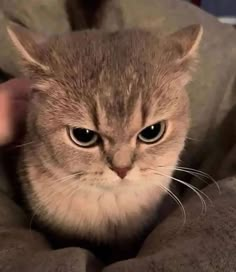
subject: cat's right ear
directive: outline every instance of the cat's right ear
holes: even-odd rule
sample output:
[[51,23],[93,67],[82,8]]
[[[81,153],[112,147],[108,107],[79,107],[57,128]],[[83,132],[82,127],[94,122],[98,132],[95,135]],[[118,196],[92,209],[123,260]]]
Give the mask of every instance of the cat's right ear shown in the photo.
[[34,33],[26,28],[19,25],[11,22],[7,27],[7,31],[12,42],[15,47],[19,53],[21,59],[24,63],[26,65],[36,66],[38,68],[45,71],[49,68],[41,63],[37,53],[39,48],[42,44],[46,42],[47,38],[41,34],[37,33]]
[[171,34],[168,38],[176,52],[178,53],[178,59],[176,59],[180,62],[184,62],[185,60],[196,59],[198,50],[199,49],[199,45],[202,38],[203,32],[203,27],[200,25],[195,24],[197,25],[191,25],[184,28],[176,32]]

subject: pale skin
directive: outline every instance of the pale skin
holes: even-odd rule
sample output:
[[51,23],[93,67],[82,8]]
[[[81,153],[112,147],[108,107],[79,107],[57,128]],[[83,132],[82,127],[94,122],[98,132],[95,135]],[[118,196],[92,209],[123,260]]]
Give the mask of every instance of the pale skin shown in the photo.
[[13,141],[16,134],[21,128],[21,124],[24,119],[27,108],[27,101],[30,90],[30,81],[26,79],[20,78],[16,78],[0,84],[0,146],[8,144]]

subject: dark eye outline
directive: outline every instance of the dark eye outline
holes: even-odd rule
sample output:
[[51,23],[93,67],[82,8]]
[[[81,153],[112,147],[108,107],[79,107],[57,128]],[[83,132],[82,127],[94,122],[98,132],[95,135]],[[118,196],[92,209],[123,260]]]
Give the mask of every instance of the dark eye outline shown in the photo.
[[[78,146],[84,148],[90,148],[96,146],[99,142],[100,137],[99,134],[92,130],[86,128],[80,127],[82,128],[78,127],[68,127],[67,130],[68,135],[71,141]],[[94,133],[94,137],[90,142],[86,143],[84,143],[80,141],[73,135],[73,130],[76,129],[83,129],[88,130]]]
[[[143,129],[138,135],[138,137],[137,137],[140,142],[146,144],[153,144],[158,142],[162,139],[166,132],[167,128],[167,122],[165,121],[161,121],[156,123],[155,123]],[[154,125],[156,125],[159,124],[161,125],[161,127],[160,131],[157,136],[152,139],[148,140],[150,139],[144,139],[146,138],[142,136],[141,133],[147,129]]]

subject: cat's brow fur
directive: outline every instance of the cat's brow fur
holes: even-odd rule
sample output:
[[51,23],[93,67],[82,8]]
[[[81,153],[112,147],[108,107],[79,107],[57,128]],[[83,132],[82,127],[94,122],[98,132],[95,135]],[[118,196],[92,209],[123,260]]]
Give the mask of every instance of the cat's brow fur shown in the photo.
[[[20,44],[25,45],[26,54],[21,50],[25,74],[33,80],[35,91],[32,96],[30,110],[28,116],[26,141],[34,143],[25,146],[23,153],[24,162],[22,167],[26,168],[26,174],[22,179],[26,196],[31,207],[35,214],[56,230],[90,240],[109,242],[135,237],[147,225],[154,219],[155,213],[164,193],[160,185],[168,187],[171,180],[154,172],[158,170],[169,177],[173,172],[168,168],[159,168],[163,166],[174,167],[183,148],[188,126],[188,100],[184,89],[190,78],[190,71],[194,62],[200,28],[193,25],[174,36],[158,37],[146,31],[134,29],[110,33],[99,31],[83,31],[52,38],[37,45],[24,31],[16,36]],[[83,127],[97,131],[103,139],[103,143],[98,147],[85,149],[77,147],[70,141],[65,128],[68,126]],[[168,120],[166,136],[158,143],[151,145],[137,143],[137,134],[146,127],[162,120]],[[122,181],[110,168],[111,164],[118,167],[133,166],[126,178]]]

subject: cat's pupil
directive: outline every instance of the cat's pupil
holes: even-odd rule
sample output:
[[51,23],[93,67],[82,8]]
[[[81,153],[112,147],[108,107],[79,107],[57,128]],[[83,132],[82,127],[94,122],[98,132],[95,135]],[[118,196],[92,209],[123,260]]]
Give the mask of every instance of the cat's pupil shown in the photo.
[[150,140],[156,137],[159,133],[161,129],[161,125],[159,122],[158,124],[152,125],[142,131],[141,134],[143,138]]
[[142,142],[147,144],[151,144],[156,142],[160,140],[165,133],[166,124],[165,121],[162,121],[145,128],[138,136],[138,139]]
[[95,133],[92,131],[87,129],[79,128],[74,128],[73,130],[73,134],[76,139],[80,142],[85,143],[91,142],[95,136]]

